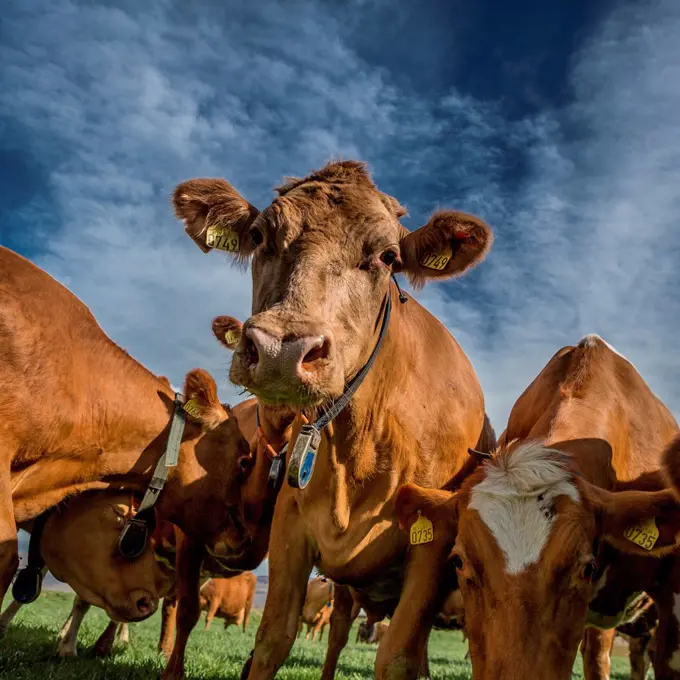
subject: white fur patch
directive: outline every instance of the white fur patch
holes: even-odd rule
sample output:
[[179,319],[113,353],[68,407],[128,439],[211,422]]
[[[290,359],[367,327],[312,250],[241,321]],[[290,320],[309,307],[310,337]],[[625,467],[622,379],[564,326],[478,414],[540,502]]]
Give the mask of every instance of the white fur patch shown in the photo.
[[[679,630],[680,630],[680,594],[674,594],[673,607],[673,617],[674,617]],[[670,668],[674,671],[680,671],[680,649],[676,649],[673,653],[669,661]]]
[[600,336],[596,334],[590,334],[583,337],[579,343],[579,347],[594,347],[598,343],[602,343],[608,347],[611,351],[632,365],[632,362],[609,343],[605,339]]
[[506,572],[516,574],[537,561],[548,540],[554,523],[553,506],[556,498],[565,495],[580,504],[579,493],[568,472],[555,456],[564,456],[562,452],[547,448],[541,442],[527,442],[509,454],[485,463],[486,478],[472,489],[469,507],[476,510],[493,535],[506,560]]

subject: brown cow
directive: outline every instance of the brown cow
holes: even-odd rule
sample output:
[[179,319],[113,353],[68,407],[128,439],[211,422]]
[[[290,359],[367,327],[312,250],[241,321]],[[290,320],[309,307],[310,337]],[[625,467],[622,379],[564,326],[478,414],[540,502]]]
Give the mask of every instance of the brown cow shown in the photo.
[[311,638],[314,642],[318,634],[321,641],[324,628],[329,624],[333,608],[334,586],[333,582],[324,577],[317,577],[309,581],[304,604],[301,612],[298,630],[298,638],[302,630],[303,624],[306,624],[307,628],[305,639],[309,639],[311,633]]
[[[368,374],[349,405],[323,430],[313,478],[304,491],[285,484],[280,493],[273,518],[269,592],[252,662],[243,674],[253,679],[273,678],[294,642],[309,575],[314,565],[330,578],[362,590],[370,598],[394,610],[402,587],[406,541],[394,520],[393,505],[398,485],[410,480],[440,488],[459,470],[480,437],[484,421],[484,399],[471,363],[446,328],[412,298],[402,305],[389,277],[403,271],[414,285],[459,275],[482,260],[492,244],[490,227],[471,215],[450,211],[438,212],[424,227],[409,233],[398,220],[407,212],[396,200],[378,190],[361,162],[347,161],[331,164],[303,179],[288,182],[270,206],[260,213],[223,180],[202,179],[185,182],[175,190],[174,207],[193,240],[205,251],[215,248],[230,251],[237,261],[252,260],[253,310],[234,354],[229,378],[258,396],[261,402],[300,409],[310,422],[322,412],[321,407],[342,394],[347,383],[359,373],[376,346],[389,306],[393,307],[381,347]],[[350,633],[352,597],[335,606],[330,644],[344,646]],[[422,623],[401,667],[420,667],[431,621],[416,614],[413,619]],[[303,417],[297,419],[292,434],[298,433]]]
[[[106,336],[88,309],[69,291],[36,266],[11,251],[0,247],[0,377],[3,388],[0,398],[0,449],[4,457],[0,475],[0,603],[17,566],[16,525],[26,523],[69,496],[86,490],[113,487],[143,492],[165,447],[174,411],[174,393],[168,381],[150,373]],[[240,490],[246,470],[242,468],[250,459],[249,448],[229,410],[218,401],[215,381],[204,371],[196,369],[187,375],[184,388],[185,397],[193,402],[192,415],[188,415],[177,466],[170,469],[166,486],[156,505],[160,516],[175,523],[202,545],[212,546],[221,541],[235,551],[249,538],[243,534]]]
[[[569,678],[589,610],[601,589],[633,572],[643,577],[628,586],[649,592],[661,610],[656,668],[657,678],[675,677],[669,672],[670,653],[678,641],[663,630],[678,630],[671,624],[676,558],[657,559],[675,549],[680,523],[680,506],[669,489],[651,490],[660,486],[659,464],[664,445],[678,432],[677,422],[631,364],[596,336],[585,337],[577,347],[561,348],[513,406],[502,447],[464,482],[459,492],[428,490],[409,484],[400,490],[396,506],[401,525],[409,529],[420,515],[433,523],[434,542],[413,547],[410,566],[419,573],[421,588],[406,589],[402,595],[416,606],[431,583],[460,584],[475,680],[539,677],[546,680]],[[586,666],[602,673],[602,665],[589,663],[608,653],[610,636],[591,628],[586,631]],[[393,621],[393,655],[405,646],[418,627],[397,612]],[[624,589],[609,622],[592,622],[611,626],[618,625],[631,592]],[[388,677],[389,659],[378,660],[379,677]]]
[[245,632],[253,602],[257,580],[256,576],[253,572],[247,571],[229,578],[211,578],[201,588],[200,595],[201,609],[206,611],[205,629],[208,630],[214,617],[223,618],[225,630],[232,624],[242,627],[243,632]]

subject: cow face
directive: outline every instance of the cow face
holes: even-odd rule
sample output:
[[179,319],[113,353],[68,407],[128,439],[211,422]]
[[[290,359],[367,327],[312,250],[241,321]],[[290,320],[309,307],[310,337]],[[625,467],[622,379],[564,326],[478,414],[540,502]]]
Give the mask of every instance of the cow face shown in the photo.
[[406,212],[396,200],[377,190],[362,163],[349,161],[331,164],[301,180],[293,180],[278,189],[278,197],[260,213],[223,180],[191,180],[178,186],[173,197],[175,209],[193,240],[205,251],[218,247],[229,251],[236,260],[252,262],[253,292],[252,315],[245,324],[231,366],[230,380],[247,388],[263,402],[294,406],[317,405],[340,395],[346,383],[366,361],[376,343],[391,273],[403,271],[416,286],[429,279],[456,276],[483,259],[493,240],[489,227],[476,218],[460,212],[439,212],[423,227],[410,234],[398,221]]
[[199,368],[187,373],[184,387],[186,418],[185,431],[176,468],[172,468],[167,485],[159,501],[162,515],[193,538],[202,541],[210,551],[226,553],[231,551],[238,552],[248,544],[250,537],[245,529],[242,490],[252,466],[252,458],[249,443],[242,433],[229,407],[220,403],[215,382],[208,373]]
[[69,584],[82,599],[105,610],[110,618],[116,621],[140,621],[152,615],[157,610],[159,598],[167,593],[171,585],[171,574],[154,559],[153,540],[142,555],[133,561],[122,558],[117,549],[117,543],[126,518],[130,513],[130,496],[102,492],[82,494],[70,500],[65,509],[54,512],[46,524],[41,542],[41,552],[50,571],[57,579]]
[[[460,587],[475,679],[517,680],[528,677],[558,680],[570,678],[590,601],[597,589],[593,581],[602,540],[623,551],[656,557],[675,548],[680,527],[680,507],[671,489],[656,492],[626,491],[611,493],[590,484],[570,470],[563,453],[532,442],[504,449],[474,473],[457,493],[421,489],[409,484],[399,490],[396,507],[401,525],[408,530],[420,512],[433,522],[434,543],[412,548],[416,558],[429,552],[456,569],[452,580]],[[654,520],[658,538],[641,537],[634,526]]]

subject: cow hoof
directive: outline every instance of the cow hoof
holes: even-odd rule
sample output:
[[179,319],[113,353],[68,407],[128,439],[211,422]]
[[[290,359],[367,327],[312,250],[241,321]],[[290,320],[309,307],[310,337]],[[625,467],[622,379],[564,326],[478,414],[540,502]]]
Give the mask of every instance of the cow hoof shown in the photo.
[[60,646],[58,650],[57,654],[59,658],[77,658],[77,651],[75,648],[67,647],[62,647]]
[[94,650],[94,656],[99,658],[108,657],[112,655],[112,645],[106,644],[107,645],[101,644],[103,645],[95,645]]
[[252,650],[247,660],[244,665],[240,678],[240,680],[247,680],[250,673],[251,668],[254,654],[254,650]]

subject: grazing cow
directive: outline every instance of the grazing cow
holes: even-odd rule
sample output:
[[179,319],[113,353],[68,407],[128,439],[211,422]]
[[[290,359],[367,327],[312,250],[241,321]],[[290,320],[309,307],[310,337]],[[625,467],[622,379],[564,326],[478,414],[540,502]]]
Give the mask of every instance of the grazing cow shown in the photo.
[[[679,430],[675,419],[630,363],[597,336],[587,336],[576,347],[561,348],[514,404],[500,450],[467,478],[458,492],[424,489],[408,483],[399,491],[396,508],[402,526],[410,529],[418,517],[432,523],[433,543],[413,547],[410,566],[421,578],[401,595],[417,609],[421,600],[429,601],[432,585],[459,584],[463,598],[466,625],[475,680],[512,680],[529,677],[556,680],[569,678],[586,622],[609,629],[623,622],[626,606],[639,591],[645,591],[656,600],[660,616],[655,667],[656,678],[674,677],[672,652],[678,648],[677,625],[672,609],[678,586],[676,557],[672,555],[680,528],[680,505],[658,471],[664,447]],[[585,634],[585,665],[591,677],[607,677],[611,634],[589,627]],[[406,648],[417,627],[407,617],[393,618],[394,639]],[[597,608],[598,590],[620,584],[609,613]]]
[[[272,204],[260,213],[224,180],[195,179],[177,186],[173,205],[189,236],[206,252],[216,248],[230,252],[236,262],[251,261],[253,281],[252,315],[245,324],[231,364],[230,379],[256,395],[260,402],[300,410],[290,439],[300,445],[287,456],[289,483],[281,488],[274,513],[270,551],[270,586],[254,652],[242,675],[253,680],[272,678],[286,658],[295,639],[309,574],[314,566],[336,582],[351,585],[382,606],[395,609],[402,588],[407,541],[399,531],[393,510],[397,488],[407,480],[439,488],[456,474],[479,439],[484,425],[484,401],[479,381],[466,355],[443,325],[412,298],[398,294],[389,277],[402,271],[415,286],[460,275],[482,260],[492,245],[492,230],[477,217],[454,211],[437,212],[422,228],[410,233],[398,220],[407,212],[395,199],[378,190],[362,163],[344,160],[282,186]],[[424,656],[431,620],[421,617],[406,601],[403,611],[420,625],[405,658],[395,659],[395,668],[418,668]],[[322,430],[318,446],[311,430],[296,440],[304,418],[311,423],[337,400],[354,377],[352,401]],[[351,623],[352,598],[336,599],[329,645],[345,646]],[[323,678],[333,675],[326,666]]]
[[389,622],[385,621],[374,624],[374,625],[367,643],[375,643],[379,644],[382,639],[385,635],[389,628]]
[[[0,247],[0,383],[4,386],[0,398],[0,453],[3,457],[0,469],[0,605],[18,563],[16,526],[28,523],[67,497],[86,490],[113,488],[144,492],[166,447],[172,420],[179,420],[174,393],[168,381],[150,373],[106,336],[88,309],[69,291],[43,271],[11,250]],[[190,537],[206,547],[222,543],[225,550],[238,551],[250,538],[243,532],[241,486],[251,458],[248,443],[241,435],[230,409],[219,402],[215,382],[205,371],[197,369],[186,375],[184,391],[188,411],[176,466],[168,469],[167,483],[156,504],[159,516],[178,525]]]
[[205,629],[208,630],[214,617],[223,618],[225,630],[232,624],[242,627],[245,633],[254,598],[257,578],[253,572],[248,571],[228,578],[211,578],[201,587],[200,594],[201,609],[206,611]]
[[312,641],[316,640],[318,634],[321,641],[324,629],[329,623],[333,608],[334,590],[333,582],[324,577],[317,577],[308,582],[306,595],[300,618],[298,630],[299,637],[304,623],[307,627],[305,639],[309,639],[311,634]]

